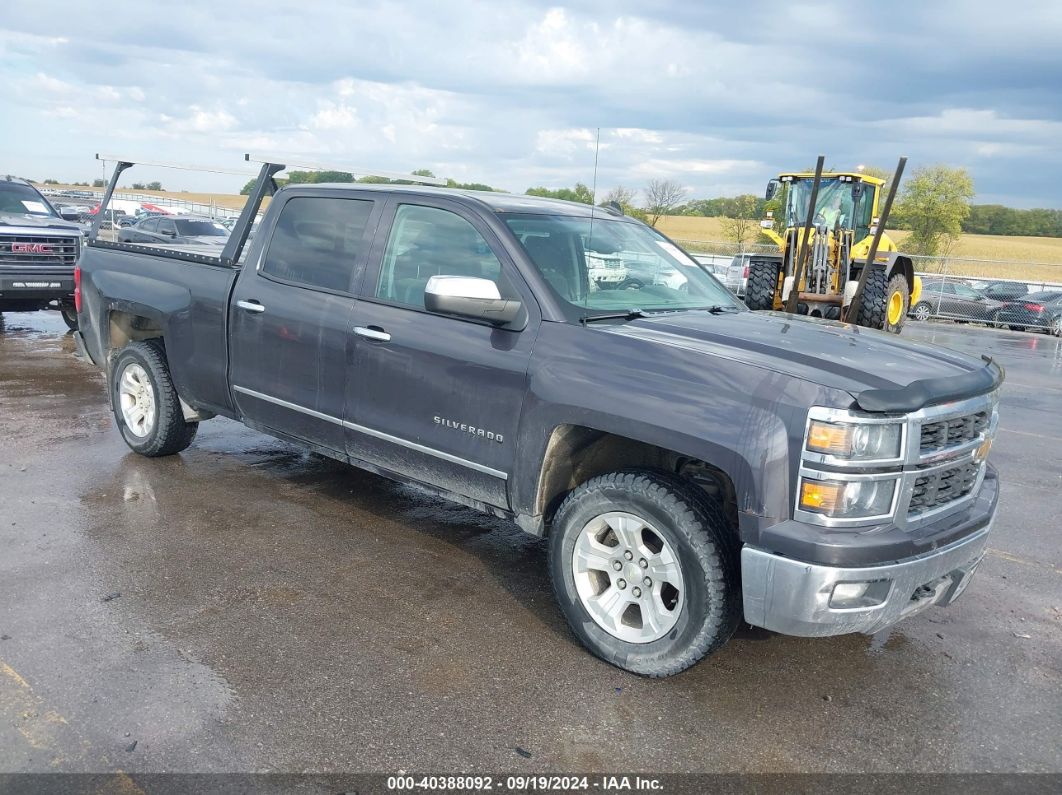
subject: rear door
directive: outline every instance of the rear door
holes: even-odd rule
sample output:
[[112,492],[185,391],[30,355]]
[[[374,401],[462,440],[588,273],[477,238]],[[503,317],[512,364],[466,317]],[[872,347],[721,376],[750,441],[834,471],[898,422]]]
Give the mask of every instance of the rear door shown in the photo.
[[248,424],[289,435],[337,452],[345,450],[344,408],[353,352],[351,322],[354,303],[353,284],[368,255],[378,213],[378,203],[364,193],[338,196],[293,195],[284,200],[267,245],[254,262],[246,263],[231,298],[230,373],[234,401]]
[[[514,460],[518,422],[527,387],[528,365],[540,318],[538,307],[516,269],[511,255],[491,226],[476,213],[446,198],[393,199],[375,243],[371,266],[367,268],[354,316],[357,381],[350,382],[348,452],[354,458],[495,506],[508,507],[507,480]],[[432,275],[472,276],[494,280],[502,296],[522,301],[526,315],[509,329],[427,312],[424,305],[424,289]]]

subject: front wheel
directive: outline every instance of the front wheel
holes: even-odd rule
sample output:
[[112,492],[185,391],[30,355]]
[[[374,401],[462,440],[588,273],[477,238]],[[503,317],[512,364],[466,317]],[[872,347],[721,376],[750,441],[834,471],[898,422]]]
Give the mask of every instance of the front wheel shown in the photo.
[[63,320],[70,330],[78,330],[78,317],[76,307],[72,304],[64,303],[60,303],[59,310]]
[[894,333],[899,333],[910,306],[910,287],[905,276],[900,273],[896,273],[888,280],[884,330]]
[[1062,338],[1062,314],[1052,319],[1049,329],[1049,333],[1053,334],[1054,336]]
[[735,536],[720,508],[694,487],[671,474],[646,471],[626,471],[599,476],[578,487],[565,499],[555,518],[550,539],[549,567],[555,595],[573,632],[591,652],[618,667],[646,676],[661,677],[681,672],[723,645],[733,635],[741,615],[741,596]]
[[863,289],[863,293],[857,315],[854,320],[857,325],[864,327],[876,329],[887,329],[887,308],[888,284],[884,268],[867,266],[872,268],[867,276]]
[[749,273],[746,285],[744,299],[747,306],[753,310],[769,310],[773,309],[779,281],[780,267],[778,261],[768,260],[752,260],[749,265]]
[[161,341],[150,340],[130,343],[118,353],[111,370],[111,400],[116,423],[127,445],[136,452],[147,457],[157,457],[175,454],[187,448],[197,432],[198,422],[185,422],[178,396],[172,382]]
[[931,316],[932,312],[931,306],[925,302],[920,302],[912,309],[912,314],[915,319],[919,321],[928,321]]

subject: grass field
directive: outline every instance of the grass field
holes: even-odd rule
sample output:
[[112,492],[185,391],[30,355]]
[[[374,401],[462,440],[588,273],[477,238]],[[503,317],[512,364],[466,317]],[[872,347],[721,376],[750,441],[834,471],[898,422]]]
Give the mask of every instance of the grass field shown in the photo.
[[[1062,238],[1051,238],[962,234],[950,254],[949,272],[972,276],[1042,280],[1062,282]],[[683,241],[726,242],[721,219],[692,216],[666,216],[659,221],[658,228],[670,237]],[[909,234],[904,231],[894,231],[889,233],[902,252],[904,238]],[[936,270],[935,263],[927,263],[930,269]],[[975,262],[970,260],[994,260],[995,262]],[[770,243],[765,239],[761,238],[755,242]]]

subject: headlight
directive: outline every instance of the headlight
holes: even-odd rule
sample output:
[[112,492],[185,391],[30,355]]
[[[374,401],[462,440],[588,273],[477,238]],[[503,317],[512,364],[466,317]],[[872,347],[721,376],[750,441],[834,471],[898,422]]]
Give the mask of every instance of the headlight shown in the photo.
[[842,480],[818,480],[801,478],[799,505],[800,509],[832,518],[842,518],[846,519],[885,516],[890,514],[899,478],[875,480],[846,481]]
[[811,420],[808,431],[806,444],[807,450],[853,461],[887,460],[899,457],[903,423],[837,423],[818,420]]

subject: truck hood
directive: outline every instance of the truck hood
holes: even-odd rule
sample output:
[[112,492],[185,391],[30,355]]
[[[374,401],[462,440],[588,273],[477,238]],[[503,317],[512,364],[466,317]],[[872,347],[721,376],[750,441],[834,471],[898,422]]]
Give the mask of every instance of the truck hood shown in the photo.
[[57,218],[26,214],[0,213],[0,230],[6,227],[16,227],[24,229],[31,229],[52,230],[62,233],[72,233],[80,235],[81,231],[80,227],[73,223]]
[[984,361],[949,350],[904,340],[895,335],[833,321],[827,321],[775,312],[742,312],[714,314],[704,311],[690,311],[635,320],[624,324],[601,329],[606,333],[621,335],[762,367],[827,387],[843,390],[855,396],[867,390],[900,390],[919,380],[957,378],[985,368]]

